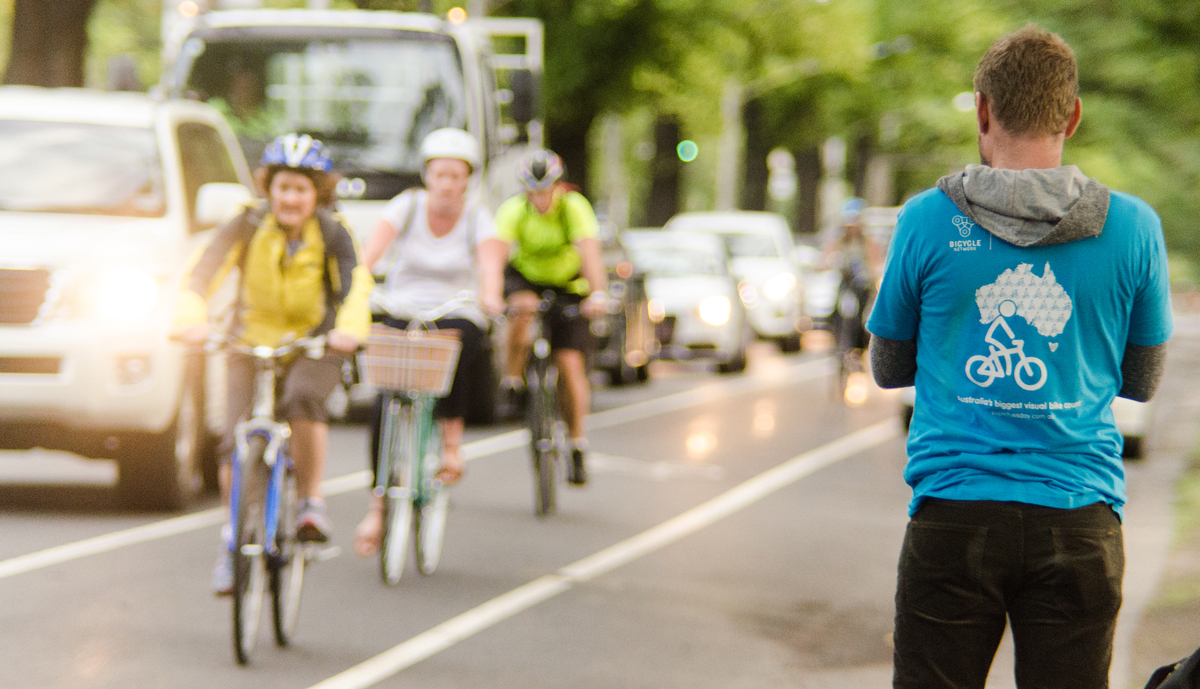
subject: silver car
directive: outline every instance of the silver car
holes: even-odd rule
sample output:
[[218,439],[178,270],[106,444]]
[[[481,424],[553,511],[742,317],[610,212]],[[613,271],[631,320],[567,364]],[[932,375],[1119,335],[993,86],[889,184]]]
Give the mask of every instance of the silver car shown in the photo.
[[737,280],[740,298],[747,310],[750,324],[758,337],[777,341],[784,352],[800,351],[801,334],[808,322],[803,313],[803,286],[801,272],[793,257],[793,244],[786,220],[777,214],[759,211],[685,213],[677,215],[665,224],[664,231],[714,234],[723,240],[730,258],[730,270]]
[[680,360],[707,359],[715,361],[721,373],[741,372],[747,366],[746,351],[752,336],[746,312],[739,296],[737,282],[730,274],[723,241],[710,234],[655,231],[627,231],[621,237],[637,269],[645,272],[650,318],[655,324],[656,338],[660,344],[659,358]]

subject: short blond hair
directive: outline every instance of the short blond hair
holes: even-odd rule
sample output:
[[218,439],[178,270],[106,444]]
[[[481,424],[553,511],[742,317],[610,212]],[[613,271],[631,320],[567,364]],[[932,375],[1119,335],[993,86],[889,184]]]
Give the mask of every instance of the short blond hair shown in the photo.
[[1019,30],[1000,37],[988,49],[978,64],[973,80],[975,91],[986,97],[993,115],[1005,129],[1014,134],[1036,136],[1062,133],[1066,130],[1078,96],[1077,62],[1073,51],[1060,36],[1031,23]]

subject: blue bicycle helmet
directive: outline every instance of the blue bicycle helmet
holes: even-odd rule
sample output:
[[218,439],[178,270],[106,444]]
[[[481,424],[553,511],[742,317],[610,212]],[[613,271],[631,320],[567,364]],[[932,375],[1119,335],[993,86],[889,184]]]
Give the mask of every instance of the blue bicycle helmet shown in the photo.
[[268,145],[263,154],[261,164],[265,166],[274,165],[328,172],[332,171],[332,161],[327,147],[321,142],[306,134],[290,133],[277,138]]
[[861,224],[864,213],[867,207],[867,203],[864,199],[856,197],[850,197],[842,203],[839,212],[842,224]]

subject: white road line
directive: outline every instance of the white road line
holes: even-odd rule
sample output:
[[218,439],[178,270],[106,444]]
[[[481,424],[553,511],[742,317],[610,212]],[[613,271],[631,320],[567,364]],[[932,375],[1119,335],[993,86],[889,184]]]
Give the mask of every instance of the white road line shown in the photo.
[[[700,405],[730,396],[787,385],[825,375],[829,369],[829,361],[823,358],[787,367],[778,375],[750,375],[706,385],[590,415],[588,423],[592,429],[602,429]],[[222,524],[226,518],[224,508],[213,508],[42,550],[0,561],[0,579],[6,578],[85,557]],[[521,429],[500,434],[464,444],[462,451],[467,460],[475,459],[526,446],[529,441],[528,430]],[[367,487],[371,474],[365,470],[326,480],[322,485],[325,496],[335,495]]]
[[590,580],[680,540],[825,467],[898,436],[899,428],[894,419],[865,428],[791,459],[690,510],[637,535],[560,569],[556,574],[544,576],[463,613],[339,674],[314,685],[308,689],[365,689],[523,611],[565,592],[578,583]]

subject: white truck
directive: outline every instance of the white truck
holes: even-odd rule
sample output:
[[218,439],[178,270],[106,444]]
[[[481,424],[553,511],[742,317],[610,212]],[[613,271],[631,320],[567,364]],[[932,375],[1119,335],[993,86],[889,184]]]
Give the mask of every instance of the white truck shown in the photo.
[[[346,178],[340,190],[340,210],[361,237],[372,230],[385,203],[407,187],[420,184],[419,145],[426,134],[441,127],[457,127],[473,133],[483,145],[484,162],[472,185],[477,199],[492,208],[520,190],[514,173],[516,160],[530,147],[541,147],[541,123],[537,113],[537,89],[542,67],[542,23],[535,19],[512,18],[446,19],[429,14],[357,10],[216,10],[174,22],[164,46],[164,69],[161,87],[170,98],[204,100],[226,113],[252,166],[272,138],[291,131],[305,132],[331,146],[335,169]],[[513,51],[497,53],[496,45],[515,47]]]
[[[297,9],[286,10],[248,9],[199,12],[190,17],[164,16],[163,90],[170,99],[205,101],[224,112],[252,166],[273,137],[292,131],[310,134],[332,148],[334,167],[344,178],[339,188],[339,209],[361,241],[373,230],[387,201],[406,189],[421,184],[420,144],[427,133],[446,126],[470,131],[482,144],[484,162],[472,181],[471,198],[493,210],[505,199],[521,191],[515,164],[527,150],[543,146],[538,97],[543,58],[543,24],[530,18],[471,18],[385,11]],[[375,391],[352,384],[348,397],[335,395],[335,400],[365,403]],[[375,266],[377,279],[387,274],[387,256]],[[490,400],[480,399],[478,418],[487,418]],[[330,405],[335,414],[346,408],[336,401]]]

